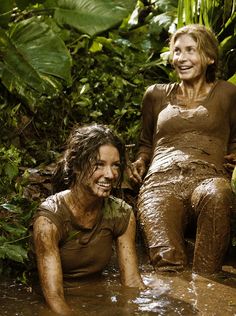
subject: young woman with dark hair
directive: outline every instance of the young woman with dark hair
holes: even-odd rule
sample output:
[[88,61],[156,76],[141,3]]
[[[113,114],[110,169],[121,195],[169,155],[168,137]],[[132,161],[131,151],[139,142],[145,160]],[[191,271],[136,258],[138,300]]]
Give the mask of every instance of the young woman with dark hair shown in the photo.
[[34,218],[33,229],[33,237],[39,275],[44,296],[51,309],[60,315],[72,315],[72,310],[65,301],[64,294],[64,287],[66,283],[72,286],[82,278],[100,273],[108,263],[111,257],[113,240],[115,240],[122,284],[131,287],[145,288],[138,270],[138,265],[135,247],[135,218],[131,207],[122,200],[111,195],[112,188],[118,185],[121,180],[125,165],[124,156],[124,147],[119,139],[111,130],[104,126],[96,124],[82,127],[75,126],[68,139],[66,149],[62,158],[58,164],[53,178],[54,190],[55,194],[47,198],[40,206]]

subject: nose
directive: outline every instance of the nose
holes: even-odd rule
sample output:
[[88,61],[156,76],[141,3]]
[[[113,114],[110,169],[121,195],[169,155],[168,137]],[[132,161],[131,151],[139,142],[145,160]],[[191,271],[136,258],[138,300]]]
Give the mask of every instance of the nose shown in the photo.
[[111,166],[107,166],[105,169],[104,176],[106,178],[111,179],[115,178],[115,173]]
[[178,60],[181,61],[182,61],[186,60],[186,56],[185,52],[180,52],[178,56]]

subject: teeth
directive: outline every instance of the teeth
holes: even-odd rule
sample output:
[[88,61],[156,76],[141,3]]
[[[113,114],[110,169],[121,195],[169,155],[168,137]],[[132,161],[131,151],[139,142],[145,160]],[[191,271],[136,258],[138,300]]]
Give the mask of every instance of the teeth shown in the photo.
[[101,186],[108,188],[112,185],[109,183],[99,182],[98,185]]
[[182,70],[187,70],[191,68],[192,67],[178,67]]

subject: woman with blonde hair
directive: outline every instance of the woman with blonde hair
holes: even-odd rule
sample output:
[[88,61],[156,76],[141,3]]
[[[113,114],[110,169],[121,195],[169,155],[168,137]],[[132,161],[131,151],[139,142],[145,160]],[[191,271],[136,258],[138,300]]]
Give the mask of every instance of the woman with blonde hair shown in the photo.
[[141,184],[138,201],[138,217],[150,255],[151,262],[157,271],[181,271],[187,266],[187,258],[184,239],[187,226],[191,223],[196,229],[196,237],[193,261],[193,272],[211,274],[220,271],[229,242],[230,232],[230,211],[232,207],[232,193],[230,183],[230,176],[225,168],[226,159],[232,159],[236,151],[236,86],[228,82],[215,78],[218,64],[218,42],[212,31],[201,25],[196,24],[182,27],[175,32],[170,40],[171,61],[179,79],[177,83],[155,84],[147,88],[143,98],[142,107],[142,127],[138,152],[136,161],[132,164],[130,177],[134,181]]

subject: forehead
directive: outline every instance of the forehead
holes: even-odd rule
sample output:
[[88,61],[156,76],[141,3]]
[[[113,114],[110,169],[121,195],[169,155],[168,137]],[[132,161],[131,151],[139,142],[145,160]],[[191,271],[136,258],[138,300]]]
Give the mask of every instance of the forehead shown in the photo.
[[197,42],[196,41],[193,37],[192,35],[188,34],[182,34],[180,35],[176,38],[176,39],[174,43],[174,46],[197,46]]
[[117,148],[114,145],[110,144],[106,144],[108,145],[103,145],[99,147],[98,154],[99,152],[99,156],[98,158],[102,160],[107,160],[108,158],[111,159],[111,158],[115,160],[119,160],[120,158],[119,152]]

